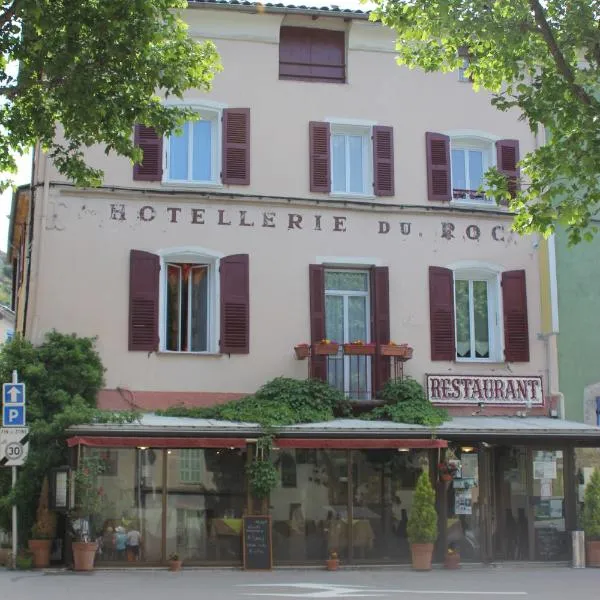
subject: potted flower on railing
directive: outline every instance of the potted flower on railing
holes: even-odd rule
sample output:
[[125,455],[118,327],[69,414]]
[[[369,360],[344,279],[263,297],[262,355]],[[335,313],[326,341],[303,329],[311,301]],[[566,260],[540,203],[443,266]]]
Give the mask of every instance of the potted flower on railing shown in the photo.
[[348,343],[343,344],[344,354],[349,355],[374,355],[375,353],[376,346],[374,343],[366,342],[359,340],[355,340],[355,341]]
[[339,345],[337,342],[327,339],[323,339],[318,342],[312,344],[312,355],[336,355],[339,349]]
[[380,354],[383,356],[396,357],[401,358],[408,359],[412,358],[413,352],[413,348],[406,343],[398,344],[390,340],[389,344],[384,344],[380,345]]
[[305,359],[309,357],[311,352],[311,348],[309,344],[305,343],[300,343],[302,344],[297,344],[294,348],[295,353],[297,359],[301,360]]
[[458,470],[457,465],[453,462],[449,461],[445,461],[438,464],[438,469],[440,481],[444,482],[448,482],[452,481],[454,477]]

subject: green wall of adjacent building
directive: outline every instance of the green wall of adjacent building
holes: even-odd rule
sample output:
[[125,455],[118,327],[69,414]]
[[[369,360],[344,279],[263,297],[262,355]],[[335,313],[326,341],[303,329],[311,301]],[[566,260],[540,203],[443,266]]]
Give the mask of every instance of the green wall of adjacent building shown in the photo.
[[558,353],[559,377],[559,388],[565,397],[566,418],[570,420],[584,421],[584,390],[586,386],[600,382],[600,234],[591,242],[582,241],[579,245],[569,248],[567,235],[561,230],[555,235],[559,320]]

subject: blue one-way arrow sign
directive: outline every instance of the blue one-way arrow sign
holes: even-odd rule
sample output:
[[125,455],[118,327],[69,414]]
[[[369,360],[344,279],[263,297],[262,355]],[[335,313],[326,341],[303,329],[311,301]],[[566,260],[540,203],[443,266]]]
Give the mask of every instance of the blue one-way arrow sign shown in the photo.
[[25,404],[25,383],[3,383],[3,404]]

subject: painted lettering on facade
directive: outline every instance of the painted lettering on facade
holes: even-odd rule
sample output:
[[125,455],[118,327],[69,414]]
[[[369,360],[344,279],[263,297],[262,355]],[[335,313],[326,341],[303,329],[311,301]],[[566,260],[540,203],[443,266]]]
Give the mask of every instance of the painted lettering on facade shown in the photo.
[[542,406],[544,403],[541,377],[537,376],[526,377],[500,376],[437,375],[427,375],[427,387],[428,397],[431,402],[436,404],[469,405],[474,404],[538,406]]
[[[350,217],[341,215],[303,214],[291,212],[281,213],[265,210],[239,210],[227,208],[211,209],[192,207],[178,207],[170,206],[162,207],[146,205],[136,209],[128,208],[124,203],[114,203],[109,205],[109,220],[122,222],[134,218],[143,223],[158,222],[162,217],[166,223],[177,224],[207,225],[212,224],[222,227],[263,228],[285,228],[290,231],[308,230],[341,233],[351,231]],[[446,240],[452,240],[462,237],[467,240],[478,241],[485,236],[496,242],[505,242],[504,225],[493,225],[486,227],[472,223],[459,226],[453,222],[441,221],[439,225],[439,238]],[[380,235],[405,238],[415,235],[410,221],[401,221],[379,220],[374,222],[374,232]],[[417,232],[417,236],[422,237],[422,233]]]

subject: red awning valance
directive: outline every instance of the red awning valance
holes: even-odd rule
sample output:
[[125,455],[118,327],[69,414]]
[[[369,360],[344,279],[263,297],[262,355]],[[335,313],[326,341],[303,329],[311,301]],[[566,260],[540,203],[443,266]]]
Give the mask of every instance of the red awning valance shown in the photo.
[[289,448],[297,448],[316,449],[320,448],[343,449],[383,449],[412,448],[417,449],[446,448],[448,444],[447,440],[435,439],[389,439],[383,438],[349,439],[287,438],[275,439],[274,445],[278,447]]
[[135,437],[87,436],[76,436],[68,439],[67,443],[69,447],[80,445],[91,447],[115,447],[126,448],[137,447],[160,448],[225,448],[229,447],[244,448],[247,444],[245,439],[241,438],[216,438],[204,437],[202,438],[192,437],[179,438],[175,437]]

